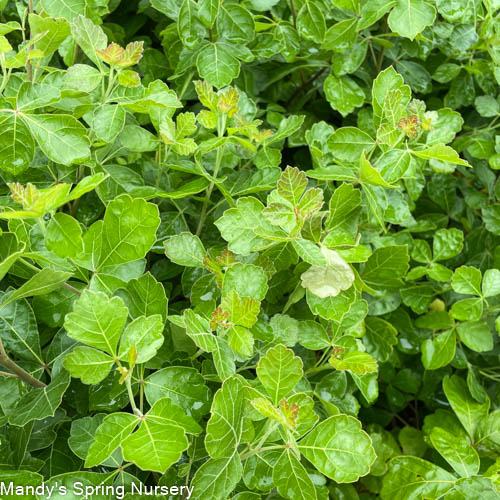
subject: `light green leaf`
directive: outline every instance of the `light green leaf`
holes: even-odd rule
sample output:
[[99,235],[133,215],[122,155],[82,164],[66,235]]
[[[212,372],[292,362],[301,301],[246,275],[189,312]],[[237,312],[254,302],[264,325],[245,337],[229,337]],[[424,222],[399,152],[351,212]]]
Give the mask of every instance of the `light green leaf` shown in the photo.
[[389,472],[384,476],[381,497],[384,500],[404,500],[422,498],[427,498],[435,500],[441,497],[444,493],[452,488],[456,480],[456,476],[429,462],[416,457],[408,456],[400,456],[392,459],[389,463]]
[[448,365],[453,359],[455,355],[456,343],[456,337],[453,329],[451,329],[438,335],[434,338],[425,340],[421,345],[422,357],[422,362],[426,370],[435,370]]
[[0,114],[0,124],[2,128],[2,134],[0,134],[0,169],[4,171],[15,175],[20,173],[28,168],[33,158],[35,145],[31,133],[27,127],[17,114]]
[[34,420],[41,420],[45,418],[54,416],[56,410],[61,403],[64,394],[70,383],[71,378],[68,372],[64,370],[60,370],[58,374],[53,378],[50,384],[42,388],[33,389],[19,399],[15,407],[9,415],[9,424],[16,426],[23,426]]
[[477,269],[471,266],[461,266],[455,270],[452,280],[451,285],[454,291],[458,293],[481,296],[481,281],[482,279],[481,272]]
[[461,321],[476,321],[480,319],[483,313],[483,302],[481,298],[471,298],[467,299],[464,299],[454,303],[451,309],[451,315],[452,317]]
[[339,483],[352,482],[357,481],[359,477],[367,475],[376,457],[370,438],[361,428],[360,422],[351,416],[343,415],[337,415],[328,418],[319,424],[299,442],[299,450],[321,473]]
[[82,229],[76,219],[65,213],[59,212],[52,217],[47,227],[46,236],[45,234],[47,248],[63,258],[76,256],[83,251]]
[[43,114],[34,115],[22,113],[22,117],[42,151],[52,161],[66,165],[70,165],[74,163],[79,163],[89,157],[90,153],[90,145],[85,127],[75,118],[69,115]]
[[95,291],[85,290],[79,298],[74,304],[73,311],[66,316],[64,326],[67,331],[68,336],[78,341],[106,352],[113,356],[115,355],[118,342],[126,321],[128,315],[128,311],[122,300],[118,297],[108,298],[104,293]]
[[445,376],[443,380],[443,389],[448,400],[455,413],[472,440],[474,441],[476,430],[482,419],[486,418],[490,404],[489,398],[485,403],[479,403],[472,398],[464,380],[457,375],[450,376]]
[[184,311],[183,317],[187,335],[190,337],[197,347],[207,352],[211,352],[215,351],[217,347],[216,342],[216,337],[212,334],[212,330],[207,319],[197,314],[189,308]]
[[126,115],[126,111],[122,106],[115,104],[104,104],[94,110],[91,125],[93,131],[98,139],[106,143],[112,143],[123,129],[125,125]]
[[236,378],[232,377],[225,380],[221,387],[216,393],[213,400],[211,411],[211,416],[207,424],[205,440],[205,446],[209,454],[213,458],[218,458],[228,456],[235,452],[244,437],[246,422],[244,415],[244,396],[243,387],[240,381]]
[[261,267],[249,264],[237,263],[228,269],[224,277],[222,288],[222,294],[226,295],[232,291],[236,291],[240,297],[249,297],[259,301],[263,300],[268,290],[267,279],[267,275]]
[[244,197],[237,200],[236,207],[226,210],[221,218],[215,221],[215,224],[221,233],[221,236],[229,243],[228,248],[235,253],[243,255],[247,255],[253,251],[260,250],[272,245],[275,241],[271,241],[260,235],[269,232],[274,232],[275,228],[264,218],[262,214],[264,207],[260,201],[256,198],[250,197]]
[[374,373],[378,371],[378,365],[376,360],[366,352],[362,352],[354,350],[338,354],[333,353],[329,360],[329,362],[336,370],[347,371],[357,375],[363,375],[369,373]]
[[234,57],[233,52],[229,46],[222,43],[210,43],[203,48],[198,55],[196,63],[200,77],[209,83],[219,88],[230,84],[232,80],[238,76],[240,69],[240,65],[237,59]]
[[5,307],[10,303],[25,297],[35,296],[47,294],[60,287],[71,277],[72,273],[56,270],[49,268],[44,268],[27,281],[19,288],[15,290],[5,298],[0,305],[0,310]]
[[485,271],[482,284],[482,295],[485,297],[492,297],[500,294],[500,270],[496,269],[489,269]]
[[267,350],[265,357],[261,357],[257,365],[257,375],[259,379],[272,399],[275,405],[293,389],[303,376],[303,364],[301,359],[294,355],[293,351],[280,344]]
[[432,444],[443,457],[461,477],[469,477],[477,474],[480,464],[479,457],[476,451],[468,442],[463,440],[451,433],[439,427],[434,427],[429,436]]
[[34,44],[35,48],[42,51],[46,56],[54,53],[65,39],[70,35],[70,26],[66,19],[62,18],[57,18],[43,17],[36,14],[30,13],[28,17],[31,35],[35,40],[38,36],[43,34],[42,38]]
[[428,26],[432,25],[436,16],[436,10],[432,5],[424,0],[397,0],[397,4],[388,16],[388,24],[391,30],[397,33],[401,36],[408,38],[412,40]]
[[327,263],[325,257],[322,252],[322,249],[312,241],[302,238],[298,238],[292,241],[293,247],[301,259],[306,262],[314,266],[318,266],[325,267]]
[[366,132],[354,127],[344,127],[336,130],[328,139],[328,145],[329,149],[335,158],[340,162],[344,162],[357,163],[364,151],[370,152],[374,146],[374,141]]
[[134,463],[142,470],[155,471],[163,473],[173,464],[178,461],[182,454],[189,444],[185,434],[185,425],[189,427],[188,432],[197,432],[202,431],[191,418],[183,414],[182,410],[174,405],[169,398],[157,401],[141,421],[139,429],[122,441],[121,445],[124,458]]
[[121,195],[108,204],[103,220],[101,257],[99,267],[114,265],[137,260],[144,257],[156,241],[156,231],[160,223],[159,212],[157,206],[142,199],[133,199],[128,195]]
[[457,327],[457,331],[461,341],[472,350],[478,352],[486,352],[492,350],[494,346],[493,332],[485,321],[467,321],[469,322],[460,323]]
[[220,500],[228,498],[240,480],[243,473],[243,469],[238,452],[226,457],[208,460],[197,470],[192,480],[191,485],[194,489],[190,500],[205,500],[207,499]]
[[440,229],[435,232],[433,242],[433,260],[436,261],[449,259],[459,254],[463,248],[463,234],[460,230],[453,228],[449,229]]
[[121,298],[129,310],[129,315],[134,319],[143,316],[150,316],[158,314],[166,321],[168,302],[163,285],[159,282],[148,272],[136,279],[131,280],[127,282],[126,288],[117,290],[115,294]]
[[454,164],[466,166],[470,166],[469,163],[459,157],[458,153],[452,148],[443,144],[434,144],[426,149],[419,151],[412,151],[412,154],[420,158],[427,160],[433,159]]
[[360,171],[359,176],[361,184],[362,183],[378,186],[382,186],[388,188],[395,188],[398,186],[394,186],[385,181],[380,172],[375,168],[374,168],[366,157],[365,151],[363,150],[360,160]]
[[104,352],[85,346],[77,346],[64,360],[64,366],[73,377],[81,379],[82,383],[90,385],[97,384],[106,378],[110,371],[114,363],[114,359]]
[[179,265],[190,267],[203,267],[203,262],[206,252],[204,246],[199,237],[187,232],[180,233],[182,234],[175,235],[164,241],[165,253],[170,260]]
[[115,413],[105,416],[102,422],[96,430],[94,435],[94,439],[88,451],[85,461],[85,467],[88,468],[94,467],[106,461],[126,437],[132,432],[139,422],[137,416],[127,413]]
[[49,16],[56,17],[63,17],[69,21],[73,21],[77,16],[86,14],[87,5],[85,0],[41,0],[41,5],[43,9]]
[[311,292],[321,298],[333,297],[338,295],[341,291],[349,289],[353,284],[355,277],[351,268],[336,251],[322,247],[321,251],[326,261],[326,266],[322,267],[314,265],[301,275],[301,284]]
[[292,500],[317,500],[316,490],[312,481],[304,467],[293,452],[289,449],[285,449],[273,468],[273,481],[276,486],[278,493],[283,497]]
[[164,325],[161,314],[150,316],[141,316],[126,326],[120,341],[120,345],[118,357],[123,360],[127,360],[127,356],[130,349],[135,346],[137,353],[137,363],[144,363],[154,357],[164,341],[163,332]]
[[107,45],[107,37],[101,27],[94,24],[91,20],[80,15],[75,17],[71,24],[71,33],[73,38],[88,58],[100,68],[102,67],[101,59],[96,55],[96,51],[105,49]]

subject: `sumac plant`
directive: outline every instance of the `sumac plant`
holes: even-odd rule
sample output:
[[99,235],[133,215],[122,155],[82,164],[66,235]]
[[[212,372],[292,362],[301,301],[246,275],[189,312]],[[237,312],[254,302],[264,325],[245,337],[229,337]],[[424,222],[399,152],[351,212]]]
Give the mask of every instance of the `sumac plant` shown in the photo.
[[338,500],[500,499],[500,178],[500,37],[500,0],[0,0],[0,497],[33,499],[138,498],[147,494],[163,500],[184,497],[199,500]]

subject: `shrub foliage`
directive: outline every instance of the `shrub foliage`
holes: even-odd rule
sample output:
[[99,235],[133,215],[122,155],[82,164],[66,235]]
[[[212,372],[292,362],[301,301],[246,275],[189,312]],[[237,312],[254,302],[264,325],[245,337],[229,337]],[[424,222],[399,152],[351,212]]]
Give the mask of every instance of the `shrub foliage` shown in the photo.
[[[70,485],[131,487],[132,483],[174,488],[158,490],[157,498],[175,498],[175,487],[193,487],[191,499],[432,499],[499,498],[500,475],[499,344],[500,318],[500,147],[499,136],[500,31],[499,0],[25,0],[0,0],[0,159],[1,191],[0,278],[0,482],[68,487],[66,498],[82,498]],[[94,498],[114,498],[109,491]]]

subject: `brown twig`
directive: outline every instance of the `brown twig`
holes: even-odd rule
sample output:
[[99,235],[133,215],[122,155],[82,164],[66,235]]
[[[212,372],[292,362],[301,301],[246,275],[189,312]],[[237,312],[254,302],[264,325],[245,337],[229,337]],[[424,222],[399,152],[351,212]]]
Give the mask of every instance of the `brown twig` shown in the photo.
[[0,365],[10,370],[18,377],[27,383],[37,388],[41,388],[46,387],[46,384],[35,378],[11,359],[6,352],[2,341],[0,339]]
[[313,83],[316,79],[320,77],[327,68],[326,66],[317,72],[294,91],[292,95],[288,100],[284,106],[288,108],[291,103],[299,93],[303,91],[306,87]]

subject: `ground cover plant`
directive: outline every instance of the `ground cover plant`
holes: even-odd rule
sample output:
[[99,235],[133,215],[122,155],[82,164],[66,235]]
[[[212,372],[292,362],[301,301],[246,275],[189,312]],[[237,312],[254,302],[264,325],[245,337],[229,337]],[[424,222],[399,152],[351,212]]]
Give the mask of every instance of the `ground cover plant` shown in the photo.
[[0,498],[138,498],[147,493],[157,498],[230,499],[500,499],[500,347],[500,142],[496,132],[500,126],[500,1],[494,0],[50,0],[0,1],[0,279]]

